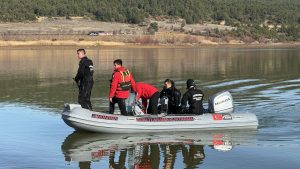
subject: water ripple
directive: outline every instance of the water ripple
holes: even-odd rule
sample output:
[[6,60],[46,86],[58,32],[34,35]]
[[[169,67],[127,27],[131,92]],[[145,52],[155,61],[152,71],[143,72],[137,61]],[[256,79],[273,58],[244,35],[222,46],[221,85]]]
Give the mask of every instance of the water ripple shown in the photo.
[[214,88],[227,86],[239,84],[244,83],[258,81],[258,79],[245,79],[243,80],[238,80],[228,81],[221,83],[212,85],[208,85],[207,88]]

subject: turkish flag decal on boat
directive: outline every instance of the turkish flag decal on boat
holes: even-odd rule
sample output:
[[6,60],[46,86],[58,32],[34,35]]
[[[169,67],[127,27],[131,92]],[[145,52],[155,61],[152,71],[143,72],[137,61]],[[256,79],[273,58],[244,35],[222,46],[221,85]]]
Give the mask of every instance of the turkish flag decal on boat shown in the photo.
[[223,120],[223,115],[222,114],[214,113],[213,115],[212,113],[213,119],[214,120]]
[[214,120],[232,120],[232,116],[229,114],[224,114],[214,113],[213,115],[212,113],[213,119]]

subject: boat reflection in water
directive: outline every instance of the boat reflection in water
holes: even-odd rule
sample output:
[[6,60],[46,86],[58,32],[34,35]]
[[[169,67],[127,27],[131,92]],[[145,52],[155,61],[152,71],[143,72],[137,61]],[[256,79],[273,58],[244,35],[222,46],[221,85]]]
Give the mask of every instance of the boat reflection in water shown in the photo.
[[[75,132],[66,137],[66,138],[62,144],[62,151],[65,157],[65,160],[69,162],[78,162],[81,169],[91,168],[91,163],[105,160],[109,162],[109,168],[130,168],[134,169],[141,168],[149,168],[153,169],[160,168],[179,168],[175,166],[175,160],[181,160],[185,166],[184,168],[195,168],[202,163],[205,158],[204,147],[208,146],[219,151],[230,151],[235,145],[248,145],[255,144],[256,138],[256,131],[223,131],[176,133],[172,133],[152,135],[144,135],[138,134],[126,135],[106,134],[88,133],[75,131]],[[160,166],[162,161],[163,166]]]

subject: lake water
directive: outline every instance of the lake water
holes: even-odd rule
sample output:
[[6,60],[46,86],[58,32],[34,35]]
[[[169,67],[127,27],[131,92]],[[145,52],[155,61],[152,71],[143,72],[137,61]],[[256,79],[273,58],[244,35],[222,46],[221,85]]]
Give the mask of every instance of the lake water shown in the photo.
[[76,73],[78,66],[76,51],[77,47],[19,47],[17,48],[0,48],[0,158],[0,169],[27,169],[79,168],[83,169],[94,168],[128,168],[132,169],[145,168],[172,168],[176,169],[189,168],[206,168],[211,169],[230,168],[251,169],[255,168],[274,169],[299,169],[300,163],[300,48],[238,48],[216,47],[186,48],[98,48],[94,47],[86,48],[88,56],[94,61],[95,69],[95,82],[92,94],[92,102],[95,110],[107,110],[109,82],[113,68],[112,61],[118,58],[123,59],[124,65],[132,71],[136,81],[149,82],[161,90],[164,79],[172,78],[181,92],[185,93],[185,81],[189,78],[195,79],[199,88],[204,91],[206,102],[210,95],[228,89],[233,95],[236,112],[252,112],[256,114],[259,120],[259,129],[255,131],[221,131],[147,134],[116,135],[75,132],[62,121],[60,113],[65,103],[75,103],[77,99],[77,90],[74,86],[72,80]]

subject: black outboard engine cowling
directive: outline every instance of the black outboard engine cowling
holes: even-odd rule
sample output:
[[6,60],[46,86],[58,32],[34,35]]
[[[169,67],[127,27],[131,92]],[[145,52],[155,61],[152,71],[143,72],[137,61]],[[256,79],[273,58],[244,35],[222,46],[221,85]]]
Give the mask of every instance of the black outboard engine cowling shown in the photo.
[[210,97],[209,100],[208,108],[211,113],[233,113],[234,109],[233,100],[232,96],[229,91],[222,91]]

